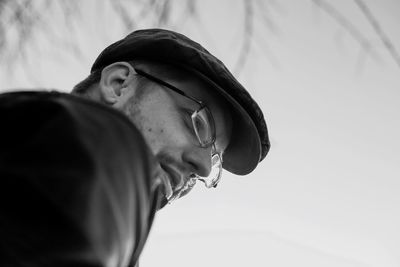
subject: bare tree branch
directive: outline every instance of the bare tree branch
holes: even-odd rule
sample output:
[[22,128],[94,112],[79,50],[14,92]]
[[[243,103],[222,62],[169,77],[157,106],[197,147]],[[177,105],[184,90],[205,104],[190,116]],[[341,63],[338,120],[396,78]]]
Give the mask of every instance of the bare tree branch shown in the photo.
[[313,3],[324,11],[349,33],[359,44],[362,49],[364,50],[367,55],[376,60],[378,59],[378,55],[374,51],[371,46],[370,43],[366,37],[344,16],[336,9],[331,5],[327,2],[323,0],[312,0]]
[[170,1],[166,0],[162,1],[160,1],[159,8],[157,9],[158,13],[158,26],[160,26],[168,24],[168,22],[171,16],[170,15]]
[[127,31],[134,29],[136,26],[136,22],[134,17],[130,14],[129,13],[129,9],[128,9],[119,1],[112,1],[112,0],[108,2],[110,2],[117,14],[119,14],[125,28]]
[[[45,0],[38,1],[24,0],[0,0],[0,59],[7,63],[7,67],[11,69],[13,64],[20,59],[26,59],[24,55],[31,54],[35,49],[39,51],[37,40],[39,35],[46,38],[48,42],[53,42],[54,46],[61,47],[79,59],[82,52],[81,48],[73,41],[72,35],[84,30],[77,26],[76,21],[84,11],[79,1]],[[157,26],[182,27],[188,19],[198,24],[197,29],[202,30],[200,19],[196,6],[201,2],[197,0],[188,0],[177,3],[167,0],[108,0],[115,18],[120,20],[126,31],[131,31],[142,24],[141,22],[145,21]],[[270,32],[277,35],[278,27],[271,15],[271,7],[279,11],[278,0],[241,0],[244,7],[244,16],[241,48],[234,69],[234,73],[239,74],[247,62],[252,46],[257,43],[258,34],[255,21],[257,14],[265,27],[260,34],[264,36]],[[351,19],[344,16],[325,0],[312,0],[313,3],[324,11],[340,25],[360,46],[360,55],[368,56],[376,60],[379,58],[366,37],[351,23]],[[391,41],[383,31],[382,28],[362,0],[354,0],[376,32],[393,58],[400,67],[400,58]],[[60,13],[62,17],[58,18],[65,27],[62,34],[59,28],[55,28],[53,23],[49,23],[50,17],[45,14]],[[179,12],[183,12],[181,17],[176,17],[175,7],[184,8]],[[110,10],[109,5],[107,9],[99,12],[100,16]],[[65,37],[65,31],[68,31],[67,37]]]
[[245,9],[244,16],[245,14],[244,21],[243,43],[241,50],[241,51],[236,64],[234,68],[233,73],[238,76],[240,72],[243,68],[246,62],[250,50],[250,46],[252,41],[253,29],[253,16],[254,18],[253,9],[253,0],[243,0],[243,2]]
[[374,30],[381,40],[386,48],[389,52],[391,56],[399,67],[400,67],[400,57],[396,50],[391,41],[385,33],[380,25],[373,15],[368,6],[361,0],[354,0],[354,1],[372,26]]
[[278,28],[274,21],[271,17],[270,7],[270,3],[272,3],[272,5],[276,5],[277,4],[273,1],[270,1],[266,2],[263,0],[259,0],[256,2],[258,6],[256,10],[258,10],[260,14],[261,12],[261,17],[264,23],[270,31],[274,34],[278,34]]
[[198,15],[197,8],[197,4],[196,6],[197,1],[195,0],[188,0],[184,3],[186,3],[184,10],[179,20],[178,19],[176,25],[184,25],[188,19],[192,19],[193,21],[197,22],[199,26],[202,26],[200,19]]

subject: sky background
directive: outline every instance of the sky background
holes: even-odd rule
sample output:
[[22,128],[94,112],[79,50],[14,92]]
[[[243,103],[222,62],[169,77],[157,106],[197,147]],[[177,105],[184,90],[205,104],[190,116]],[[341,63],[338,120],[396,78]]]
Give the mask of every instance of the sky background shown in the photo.
[[[303,266],[400,267],[400,68],[354,1],[342,0],[330,1],[331,5],[348,19],[370,46],[370,51],[366,51],[352,35],[313,1],[299,0],[252,1],[252,19],[250,25],[245,12],[249,7],[246,1],[232,0],[197,0],[197,14],[186,15],[181,1],[172,1],[171,22],[161,27],[178,31],[199,42],[226,64],[257,101],[264,112],[269,129],[272,146],[269,154],[253,173],[245,177],[238,177],[225,172],[218,188],[212,191],[198,186],[185,198],[168,206],[158,213],[148,241],[141,258],[141,266],[269,266],[280,267]],[[60,9],[55,8],[42,14],[43,21],[48,21],[46,30],[36,31],[24,56],[5,57],[0,67],[0,77],[2,92],[19,88],[55,88],[68,93],[76,83],[88,75],[91,64],[104,47],[128,34],[108,1],[81,1],[79,18],[66,21]],[[398,52],[400,49],[400,1],[391,0],[365,1]],[[155,16],[149,15],[134,24],[131,29],[156,27]],[[142,0],[126,9],[133,16],[137,16]],[[48,31],[54,32],[56,37],[46,38]],[[80,48],[75,50],[69,43]]]

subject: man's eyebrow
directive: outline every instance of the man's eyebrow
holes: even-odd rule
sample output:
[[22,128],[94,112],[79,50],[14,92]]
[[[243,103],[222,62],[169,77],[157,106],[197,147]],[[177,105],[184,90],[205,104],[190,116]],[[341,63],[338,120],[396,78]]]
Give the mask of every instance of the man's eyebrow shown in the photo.
[[179,110],[190,115],[194,113],[196,110],[196,108],[191,108],[187,107],[187,105],[183,106],[182,106],[178,108]]

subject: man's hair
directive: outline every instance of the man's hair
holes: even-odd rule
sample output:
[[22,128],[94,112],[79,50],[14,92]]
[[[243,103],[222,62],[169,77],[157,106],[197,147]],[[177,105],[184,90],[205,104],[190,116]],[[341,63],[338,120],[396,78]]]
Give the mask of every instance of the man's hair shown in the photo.
[[95,70],[94,72],[90,73],[88,77],[83,80],[73,87],[72,94],[83,95],[88,95],[91,87],[99,82],[100,82],[101,77],[102,69],[98,69],[100,70]]

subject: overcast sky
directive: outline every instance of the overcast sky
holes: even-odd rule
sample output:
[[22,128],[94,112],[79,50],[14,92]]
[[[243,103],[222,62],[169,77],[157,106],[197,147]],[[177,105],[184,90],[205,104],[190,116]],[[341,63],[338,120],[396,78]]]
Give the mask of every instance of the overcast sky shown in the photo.
[[[348,266],[391,267],[400,265],[400,81],[400,67],[390,55],[354,1],[343,0],[330,1],[358,30],[371,44],[371,52],[367,53],[353,37],[341,25],[310,1],[263,1],[268,8],[262,9],[256,4],[250,45],[245,62],[240,60],[244,35],[244,1],[198,1],[198,19],[185,18],[184,23],[164,27],[177,30],[199,42],[237,72],[239,79],[261,106],[269,128],[272,145],[270,153],[254,172],[246,177],[236,177],[225,172],[220,185],[214,191],[199,187],[186,197],[159,212],[141,260],[141,266],[270,266],[293,267]],[[77,58],[62,47],[38,34],[38,45],[28,53],[28,63],[16,64],[10,74],[7,70],[8,62],[1,64],[0,70],[1,88],[55,88],[68,93],[74,84],[87,75],[94,59],[106,45],[123,37],[126,33],[107,11],[108,6],[102,4],[102,17],[92,8],[94,1],[85,1],[85,17],[69,27],[78,29],[71,41],[82,47],[82,55]],[[400,51],[400,2],[394,0],[368,1],[367,4],[396,49]],[[57,12],[42,15],[63,35],[69,33],[62,21],[58,21]],[[137,28],[155,27],[151,20],[138,22]],[[262,15],[273,21],[268,28]]]

